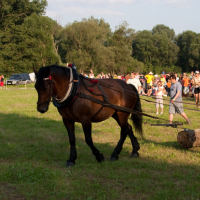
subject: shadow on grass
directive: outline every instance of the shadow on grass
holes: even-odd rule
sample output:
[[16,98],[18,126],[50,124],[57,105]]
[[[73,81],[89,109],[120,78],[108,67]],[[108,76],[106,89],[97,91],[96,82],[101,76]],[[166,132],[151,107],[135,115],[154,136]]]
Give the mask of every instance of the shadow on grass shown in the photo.
[[[15,185],[22,195],[28,198],[43,199],[44,196],[49,199],[146,199],[198,199],[200,196],[199,186],[200,176],[200,170],[198,166],[185,164],[180,166],[175,163],[167,163],[160,160],[150,159],[129,159],[129,153],[132,147],[125,147],[120,155],[120,160],[116,162],[105,162],[101,164],[97,163],[85,142],[81,125],[76,125],[77,150],[78,154],[76,165],[73,169],[65,169],[65,163],[69,155],[69,146],[68,135],[62,121],[58,121],[49,119],[23,116],[16,114],[4,114],[0,113],[0,162],[1,166],[0,173],[0,182],[4,182]],[[108,142],[104,143],[96,142],[95,146],[103,153],[106,158],[109,158],[115,147]],[[151,143],[165,147],[172,147],[176,149],[181,149],[176,142],[167,142],[159,143],[149,140],[142,140],[141,145]],[[177,187],[177,191],[173,189]],[[92,131],[97,133],[97,130]]]
[[[70,148],[67,130],[66,129],[62,121],[59,121],[42,118],[22,116],[17,114],[4,114],[0,113],[0,150],[0,159],[15,159],[19,161],[21,160],[32,159],[40,160],[52,163],[60,161],[60,164],[64,162],[68,159]],[[83,155],[85,153],[91,153],[90,149],[85,142],[84,135],[81,124],[76,124],[75,130],[76,140],[76,145],[78,150],[82,149],[81,151],[83,157],[87,157],[87,155]],[[152,140],[148,140],[144,138],[140,142],[141,146],[147,144],[153,144],[156,146],[160,146],[169,148],[173,148],[180,151],[187,150],[182,148],[177,141],[160,142],[156,142]],[[107,156],[110,156],[114,149],[117,144],[115,137],[115,144],[111,145],[107,142],[103,143],[94,142],[96,147],[101,151],[106,151]],[[106,137],[108,136],[97,129],[93,130],[93,135],[104,134],[100,137]],[[124,151],[127,153],[133,148],[130,144],[130,148],[128,151],[125,147]],[[119,138],[119,133],[116,133],[116,137]],[[131,140],[128,136],[126,140]],[[194,153],[197,151],[190,151]]]

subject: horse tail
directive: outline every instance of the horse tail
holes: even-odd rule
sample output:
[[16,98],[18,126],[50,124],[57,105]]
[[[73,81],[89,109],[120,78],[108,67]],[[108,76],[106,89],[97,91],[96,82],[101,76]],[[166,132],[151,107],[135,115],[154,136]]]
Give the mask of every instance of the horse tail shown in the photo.
[[[142,119],[142,115],[137,114],[133,114],[132,112],[131,119],[132,120],[135,127],[135,130],[143,137]],[[130,84],[130,85],[136,94],[137,97],[135,106],[134,106],[133,110],[137,111],[142,112],[141,104],[139,94],[135,86]]]

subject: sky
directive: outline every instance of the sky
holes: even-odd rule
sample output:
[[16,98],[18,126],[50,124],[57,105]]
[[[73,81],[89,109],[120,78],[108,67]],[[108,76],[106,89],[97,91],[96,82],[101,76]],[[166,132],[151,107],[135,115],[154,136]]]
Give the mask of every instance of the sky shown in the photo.
[[115,31],[115,27],[119,25],[124,21],[125,21],[129,24],[129,28],[135,29],[137,31],[148,30],[152,30],[153,27],[159,24],[163,24],[167,26],[175,31],[176,35],[185,31],[190,30],[200,34],[200,14],[199,10],[200,6],[200,0],[47,0],[48,4],[46,11],[46,15],[56,21],[64,27],[68,24],[76,21],[80,21],[84,18],[89,18],[92,16],[95,18],[99,19],[103,18],[106,22],[110,24],[112,31]]

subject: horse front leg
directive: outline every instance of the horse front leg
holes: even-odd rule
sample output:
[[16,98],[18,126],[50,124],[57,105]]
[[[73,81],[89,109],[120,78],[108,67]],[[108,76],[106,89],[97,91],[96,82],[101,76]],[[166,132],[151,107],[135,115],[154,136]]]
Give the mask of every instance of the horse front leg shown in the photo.
[[101,163],[102,162],[104,161],[104,157],[102,153],[100,153],[100,151],[94,146],[91,134],[92,125],[90,121],[89,123],[88,120],[84,120],[86,121],[82,123],[83,131],[84,129],[85,140],[87,144],[91,149],[93,154],[96,158],[97,161]]
[[75,161],[77,158],[76,146],[75,145],[76,141],[75,137],[74,126],[75,122],[74,121],[70,121],[67,119],[63,118],[63,122],[68,132],[69,139],[70,145],[70,156],[68,160],[67,159],[66,167],[70,167],[74,165],[75,165]]

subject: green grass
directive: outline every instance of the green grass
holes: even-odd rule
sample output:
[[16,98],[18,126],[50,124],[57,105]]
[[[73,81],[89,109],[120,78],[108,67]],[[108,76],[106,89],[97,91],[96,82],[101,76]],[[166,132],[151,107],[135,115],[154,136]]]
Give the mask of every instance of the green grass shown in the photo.
[[[83,132],[80,124],[76,124],[76,128],[77,150],[78,156],[76,164],[73,168],[66,168],[65,163],[69,156],[69,147],[68,135],[61,118],[55,107],[51,104],[48,112],[44,114],[40,114],[36,110],[37,95],[36,91],[31,89],[34,85],[29,85],[28,90],[18,89],[22,86],[12,86],[7,90],[0,90],[1,101],[0,102],[0,199],[6,200],[15,199],[34,199],[77,200],[82,199],[91,200],[118,199],[159,200],[172,199],[177,200],[200,199],[200,148],[186,149],[181,148],[177,141],[177,134],[181,129],[177,129],[162,127],[152,127],[148,125],[143,126],[145,139],[138,137],[141,147],[140,152],[140,158],[132,160],[129,156],[132,150],[130,139],[127,137],[118,161],[114,162],[109,162],[110,156],[119,139],[120,129],[116,122],[112,118],[100,123],[93,124],[93,138],[95,145],[105,156],[105,163],[99,164],[95,159],[85,142]],[[185,110],[188,117],[192,119],[192,127],[186,125],[184,119],[177,114],[174,119],[183,122],[185,128],[197,129],[199,126],[200,112],[189,111]],[[142,101],[143,110],[147,113],[155,116],[155,105]],[[162,118],[168,119],[168,109],[165,105]],[[151,123],[158,123],[153,119],[145,118]],[[186,105],[193,109],[194,107]]]

